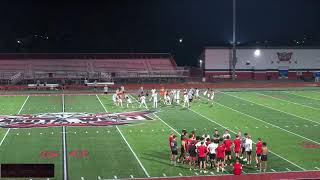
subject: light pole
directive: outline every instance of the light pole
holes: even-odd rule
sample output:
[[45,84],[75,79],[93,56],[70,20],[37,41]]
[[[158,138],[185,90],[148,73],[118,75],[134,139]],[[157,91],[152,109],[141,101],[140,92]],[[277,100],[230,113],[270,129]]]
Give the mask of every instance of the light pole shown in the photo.
[[202,59],[199,60],[200,68],[200,76],[202,78],[200,78],[202,82],[203,76],[203,72],[202,63],[203,63]]
[[236,79],[236,75],[235,68],[237,60],[236,55],[236,0],[233,0],[233,38],[232,55],[232,80],[235,80]]

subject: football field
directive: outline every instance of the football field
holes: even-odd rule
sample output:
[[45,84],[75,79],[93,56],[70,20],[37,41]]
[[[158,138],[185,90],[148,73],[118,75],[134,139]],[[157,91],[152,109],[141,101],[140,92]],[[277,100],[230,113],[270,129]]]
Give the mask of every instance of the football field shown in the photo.
[[[246,132],[250,133],[254,142],[260,137],[267,143],[271,151],[268,157],[268,172],[280,172],[320,170],[320,91],[312,90],[297,90],[293,89],[272,91],[268,90],[246,91],[217,91],[213,104],[204,97],[194,101],[189,110],[175,103],[170,106],[165,106],[159,101],[160,108],[148,114],[146,119],[132,124],[101,126],[71,126],[20,128],[0,128],[0,163],[55,163],[55,177],[47,179],[93,180],[131,178],[192,176],[205,175],[198,171],[190,170],[186,164],[179,164],[175,167],[170,165],[168,139],[169,135],[172,131],[178,136],[182,129],[187,129],[188,132],[195,130],[197,135],[212,134],[214,129],[218,129],[221,135],[228,128],[234,140],[236,132]],[[147,111],[143,108],[138,108],[137,96],[133,94],[129,95],[133,98],[135,107],[123,108],[114,106],[111,95],[97,95],[60,95],[0,96],[0,115],[52,113],[90,113],[94,114],[105,113],[115,113]],[[209,168],[207,175],[232,174],[232,169],[229,165],[226,172],[217,172]],[[244,167],[244,173],[258,173],[253,164]],[[152,104],[148,101],[148,110],[152,110]]]

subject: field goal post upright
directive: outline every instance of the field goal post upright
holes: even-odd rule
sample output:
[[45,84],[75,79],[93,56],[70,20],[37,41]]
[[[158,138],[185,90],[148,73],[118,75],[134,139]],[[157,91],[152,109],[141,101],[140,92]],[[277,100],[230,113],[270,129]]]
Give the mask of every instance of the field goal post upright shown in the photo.
[[236,68],[235,70],[237,61],[236,52],[236,0],[233,0],[233,34],[232,51],[232,80],[235,80],[236,78]]

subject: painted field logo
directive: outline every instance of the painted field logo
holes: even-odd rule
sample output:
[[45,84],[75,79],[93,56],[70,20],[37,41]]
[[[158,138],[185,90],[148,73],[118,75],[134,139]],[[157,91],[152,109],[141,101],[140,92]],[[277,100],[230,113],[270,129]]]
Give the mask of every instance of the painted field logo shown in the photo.
[[31,115],[10,115],[6,116],[0,115],[0,127],[7,128],[20,128],[41,127],[66,126],[99,126],[118,125],[129,124],[141,121],[148,120],[153,120],[146,115],[150,114],[155,112],[153,111],[137,111],[135,112],[113,113],[95,113],[97,114],[89,113],[47,113]]

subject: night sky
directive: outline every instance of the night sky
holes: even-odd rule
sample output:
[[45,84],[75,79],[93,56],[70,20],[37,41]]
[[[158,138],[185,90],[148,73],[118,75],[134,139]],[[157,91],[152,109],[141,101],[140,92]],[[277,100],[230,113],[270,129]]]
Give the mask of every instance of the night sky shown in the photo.
[[[95,1],[91,0],[83,1],[34,1],[30,0],[18,1],[2,1],[0,7],[0,52],[7,53],[44,53],[49,52],[80,53],[141,53],[145,52],[162,53],[171,52],[179,65],[196,65],[198,57],[205,46],[217,46],[228,45],[232,39],[232,0],[105,0]],[[284,45],[315,46],[320,45],[320,0],[237,0],[237,40],[242,45]]]

